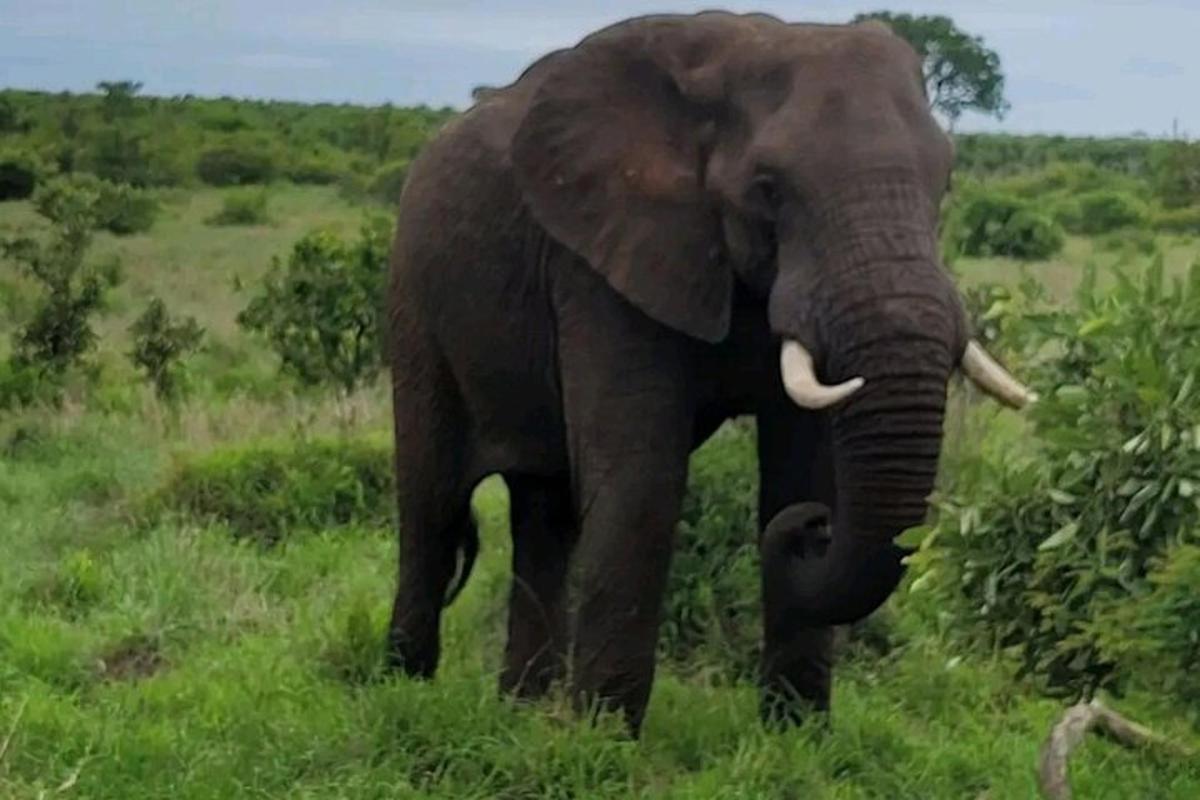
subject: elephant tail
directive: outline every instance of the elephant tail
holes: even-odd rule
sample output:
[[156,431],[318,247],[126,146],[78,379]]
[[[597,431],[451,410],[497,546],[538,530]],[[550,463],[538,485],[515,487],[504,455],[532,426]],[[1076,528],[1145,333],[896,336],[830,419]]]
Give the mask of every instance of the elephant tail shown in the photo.
[[479,543],[478,530],[472,513],[468,519],[468,523],[464,528],[463,534],[458,546],[459,550],[458,567],[457,572],[446,593],[443,603],[443,608],[451,605],[461,592],[465,586],[473,569],[479,549]]

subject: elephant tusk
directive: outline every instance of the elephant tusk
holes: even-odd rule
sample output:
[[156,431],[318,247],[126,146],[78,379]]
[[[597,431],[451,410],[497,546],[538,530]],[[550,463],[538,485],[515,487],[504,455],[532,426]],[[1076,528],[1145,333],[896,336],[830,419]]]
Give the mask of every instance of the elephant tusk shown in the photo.
[[804,347],[794,340],[785,340],[781,349],[780,361],[783,384],[787,394],[798,406],[813,410],[822,409],[844,400],[862,387],[866,383],[862,377],[856,377],[836,385],[828,386],[821,383],[816,377],[812,357]]
[[964,353],[961,364],[964,373],[983,391],[1005,405],[1015,409],[1021,409],[1038,399],[1037,395],[1015,378],[987,353],[977,341],[971,339]]

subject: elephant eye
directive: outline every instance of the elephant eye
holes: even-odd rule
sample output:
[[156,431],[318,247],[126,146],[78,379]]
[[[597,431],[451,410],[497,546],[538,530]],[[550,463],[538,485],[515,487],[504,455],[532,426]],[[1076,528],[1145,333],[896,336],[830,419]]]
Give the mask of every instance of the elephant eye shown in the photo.
[[750,207],[772,220],[776,217],[782,201],[782,195],[777,177],[772,173],[765,171],[759,171],[751,182],[748,197]]

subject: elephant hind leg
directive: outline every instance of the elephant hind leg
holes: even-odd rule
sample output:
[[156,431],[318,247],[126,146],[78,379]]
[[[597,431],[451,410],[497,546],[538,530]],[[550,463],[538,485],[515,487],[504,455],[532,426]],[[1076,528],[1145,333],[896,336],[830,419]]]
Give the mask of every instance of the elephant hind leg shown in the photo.
[[567,644],[567,609],[566,584],[571,552],[576,540],[577,526],[572,502],[569,475],[548,476],[506,475],[511,501],[511,524],[513,544],[513,575],[509,605],[508,638],[500,684],[501,690],[528,700],[543,695],[564,672]]
[[389,663],[415,677],[432,677],[440,656],[440,612],[465,584],[478,546],[477,528],[469,505],[473,484],[464,468],[469,455],[466,435],[469,425],[450,379],[432,370],[423,369],[415,352],[403,378],[394,382],[394,400],[399,538],[399,577],[388,637]]

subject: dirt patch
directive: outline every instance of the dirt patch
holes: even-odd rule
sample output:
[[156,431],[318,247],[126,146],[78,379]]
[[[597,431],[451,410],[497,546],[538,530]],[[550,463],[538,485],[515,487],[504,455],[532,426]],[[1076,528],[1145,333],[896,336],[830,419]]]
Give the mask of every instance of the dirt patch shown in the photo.
[[133,637],[123,641],[105,652],[98,658],[98,666],[101,679],[113,681],[135,681],[150,677],[165,667],[166,663],[157,641],[146,637]]

